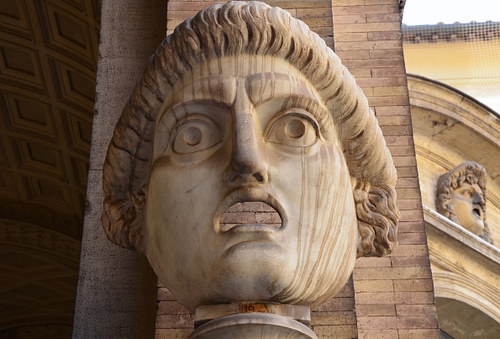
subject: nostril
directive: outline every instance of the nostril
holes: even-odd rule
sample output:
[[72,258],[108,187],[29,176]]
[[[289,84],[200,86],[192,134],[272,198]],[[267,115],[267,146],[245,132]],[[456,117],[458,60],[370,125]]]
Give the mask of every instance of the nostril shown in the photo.
[[256,173],[253,175],[256,180],[256,181],[260,182],[264,182],[264,178],[262,174],[260,173]]
[[234,168],[230,167],[224,174],[224,180],[228,186],[232,186],[236,185],[259,184],[264,184],[268,181],[268,177],[266,171],[256,171],[252,173],[244,173],[236,171]]

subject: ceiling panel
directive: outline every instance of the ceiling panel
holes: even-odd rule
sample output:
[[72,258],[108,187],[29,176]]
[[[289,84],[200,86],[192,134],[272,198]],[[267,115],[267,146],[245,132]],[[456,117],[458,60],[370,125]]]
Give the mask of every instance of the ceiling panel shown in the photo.
[[79,245],[82,230],[92,123],[98,45],[100,0],[14,0],[1,2],[0,11],[0,337],[19,338],[49,337],[70,338],[78,273]]

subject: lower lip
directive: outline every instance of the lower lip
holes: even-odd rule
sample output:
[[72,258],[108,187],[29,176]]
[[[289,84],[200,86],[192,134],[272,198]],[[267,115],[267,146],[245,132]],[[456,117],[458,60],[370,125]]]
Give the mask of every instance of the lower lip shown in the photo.
[[245,257],[251,257],[255,255],[262,256],[262,255],[267,256],[267,255],[263,253],[276,252],[282,252],[282,247],[275,243],[271,241],[254,239],[248,240],[239,239],[239,241],[231,242],[223,252],[223,256],[228,256],[236,254],[240,255],[246,252]]
[[224,232],[229,234],[246,233],[260,233],[269,234],[274,232],[274,231],[278,228],[268,224],[237,224],[228,229],[228,230]]
[[223,234],[227,235],[229,237],[226,249],[225,251],[246,250],[260,250],[274,248],[281,248],[274,240],[274,228],[266,225],[243,224],[235,226]]

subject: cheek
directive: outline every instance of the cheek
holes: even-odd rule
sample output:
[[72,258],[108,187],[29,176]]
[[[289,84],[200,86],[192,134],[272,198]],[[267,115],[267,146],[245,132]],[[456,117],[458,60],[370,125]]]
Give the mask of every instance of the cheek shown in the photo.
[[204,161],[185,165],[181,165],[171,162],[168,158],[157,160],[151,172],[151,174],[148,191],[148,195],[155,196],[161,196],[180,204],[196,197],[193,192],[210,194],[206,190],[207,187],[217,190],[217,187],[223,184],[223,160],[220,154],[217,156],[213,156]]
[[306,150],[299,154],[285,155],[282,153],[272,151],[268,153],[270,167],[269,172],[272,179],[272,185],[274,189],[288,191],[292,192],[290,196],[299,198],[301,194],[308,192],[313,194],[317,191],[328,191],[330,187],[350,185],[350,178],[347,166],[339,148],[334,145],[328,145],[322,144],[314,146],[317,149],[313,152]]
[[[352,194],[352,188],[348,168],[339,149],[331,145],[323,145],[312,155],[302,155],[280,159],[276,156],[269,159],[279,159],[278,165],[272,168],[271,174],[273,190],[286,202],[287,211],[297,222],[300,217],[304,221],[311,218],[318,220],[324,218],[339,218],[338,212],[330,217],[331,209],[340,210],[345,209],[348,214],[354,213],[354,204]],[[330,224],[323,219],[321,225]],[[307,224],[314,221],[307,220]]]
[[147,197],[146,214],[146,228],[149,239],[153,241],[157,238],[161,238],[165,241],[172,242],[177,238],[190,237],[189,232],[195,231],[199,225],[205,226],[213,221],[213,215],[219,203],[223,198],[221,172],[215,165],[195,166],[170,166],[167,164],[155,166],[150,178]]
[[[146,250],[149,260],[158,262],[157,275],[164,271],[166,276],[171,277],[177,270],[181,271],[184,266],[196,267],[201,270],[200,264],[214,256],[205,250],[206,243],[216,242],[213,224],[215,214],[223,197],[223,190],[220,170],[213,166],[195,167],[197,168],[155,168],[151,175],[145,214],[145,228]],[[183,260],[179,261],[180,256]]]
[[452,202],[453,211],[457,214],[465,215],[466,214],[472,210],[472,205],[468,202],[461,199],[453,199]]

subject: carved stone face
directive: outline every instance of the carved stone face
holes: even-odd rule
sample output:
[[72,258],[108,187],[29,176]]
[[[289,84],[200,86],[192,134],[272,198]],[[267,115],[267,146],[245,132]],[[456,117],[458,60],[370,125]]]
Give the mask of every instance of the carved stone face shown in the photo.
[[[312,84],[297,70],[285,61],[269,57],[241,55],[207,61],[197,66],[180,80],[166,99],[155,129],[153,164],[150,175],[145,212],[145,253],[160,279],[180,301],[191,310],[200,305],[239,301],[272,301],[294,303],[318,304],[342,288],[352,271],[356,257],[357,223],[349,174],[330,115]],[[250,221],[235,225],[226,225],[221,222],[227,210],[238,203],[263,203],[264,208],[279,214],[277,225]]]
[[484,228],[484,207],[485,203],[482,190],[477,184],[471,185],[467,183],[463,183],[462,185],[453,191],[451,198],[452,213],[456,216],[456,222],[473,233],[478,235],[482,233]]

